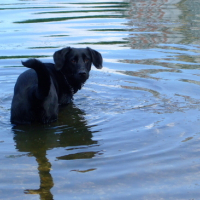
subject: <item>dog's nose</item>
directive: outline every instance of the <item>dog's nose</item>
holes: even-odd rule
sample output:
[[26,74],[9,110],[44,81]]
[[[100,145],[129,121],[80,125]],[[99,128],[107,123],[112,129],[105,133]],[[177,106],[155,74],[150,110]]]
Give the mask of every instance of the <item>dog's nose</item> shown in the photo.
[[86,72],[85,71],[81,71],[80,73],[79,71],[79,75],[83,77],[86,76]]

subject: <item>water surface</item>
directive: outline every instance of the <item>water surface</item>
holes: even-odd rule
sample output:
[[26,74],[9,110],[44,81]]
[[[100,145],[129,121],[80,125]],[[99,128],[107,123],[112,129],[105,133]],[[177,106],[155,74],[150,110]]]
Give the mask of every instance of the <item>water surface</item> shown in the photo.
[[[39,199],[43,200],[60,199],[100,199],[179,200],[199,199],[200,191],[200,161],[199,157],[200,127],[200,98],[199,94],[200,84],[199,64],[200,60],[200,2],[187,0],[163,1],[142,0],[120,1],[105,0],[91,1],[38,0],[32,1],[8,0],[1,4],[0,36],[0,124],[1,128],[0,137],[0,199]],[[53,62],[52,56],[54,52],[66,46],[81,47],[88,46],[100,52],[104,59],[104,68],[100,71],[93,67],[89,79],[81,91],[75,95],[73,103],[61,109],[58,121],[48,125],[38,125],[12,127],[9,121],[10,115],[10,108],[14,85],[19,74],[26,70],[21,64],[21,60],[25,60],[30,57],[34,57],[46,62]]]

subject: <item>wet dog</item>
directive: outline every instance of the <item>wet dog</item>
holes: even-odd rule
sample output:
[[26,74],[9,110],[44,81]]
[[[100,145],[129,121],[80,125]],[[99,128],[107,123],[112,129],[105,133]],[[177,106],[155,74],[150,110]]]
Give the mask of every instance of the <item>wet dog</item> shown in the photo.
[[55,64],[51,63],[43,63],[36,59],[30,59],[21,63],[30,69],[24,72],[19,76],[15,85],[13,98],[11,108],[11,117],[10,119],[12,124],[29,124],[33,122],[38,121],[42,123],[49,123],[53,121],[57,120],[58,115],[58,111],[59,105],[65,105],[71,102],[74,94],[82,87],[85,82],[89,77],[89,73],[91,69],[92,64],[98,69],[102,69],[102,57],[100,53],[90,48],[75,48],[67,47],[55,52],[53,56]]

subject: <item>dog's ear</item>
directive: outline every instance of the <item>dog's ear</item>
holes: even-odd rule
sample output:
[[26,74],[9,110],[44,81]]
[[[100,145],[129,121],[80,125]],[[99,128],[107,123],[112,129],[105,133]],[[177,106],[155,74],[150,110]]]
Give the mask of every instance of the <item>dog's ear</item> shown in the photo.
[[53,56],[54,62],[55,62],[55,66],[56,70],[58,70],[62,69],[62,68],[64,65],[66,54],[72,49],[69,47],[65,47],[67,48],[64,48],[55,52]]
[[101,54],[95,50],[92,49],[88,47],[86,48],[88,49],[90,53],[92,58],[92,62],[97,69],[101,69],[103,66],[102,67],[103,60]]

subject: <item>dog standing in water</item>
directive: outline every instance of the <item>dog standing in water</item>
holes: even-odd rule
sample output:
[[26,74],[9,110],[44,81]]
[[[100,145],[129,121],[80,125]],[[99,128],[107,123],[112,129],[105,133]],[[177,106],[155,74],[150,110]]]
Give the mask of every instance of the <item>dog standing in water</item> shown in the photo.
[[43,63],[36,59],[30,59],[21,63],[30,69],[24,72],[19,76],[15,85],[13,98],[11,108],[11,123],[16,124],[29,124],[33,122],[38,121],[42,123],[49,123],[53,121],[57,120],[58,114],[58,109],[59,105],[64,105],[70,103],[75,93],[80,90],[82,86],[89,77],[89,73],[91,69],[92,63],[97,69],[101,69],[103,60],[101,54],[95,50],[88,48],[75,48],[67,47],[55,52],[53,56],[55,64],[51,63]]

